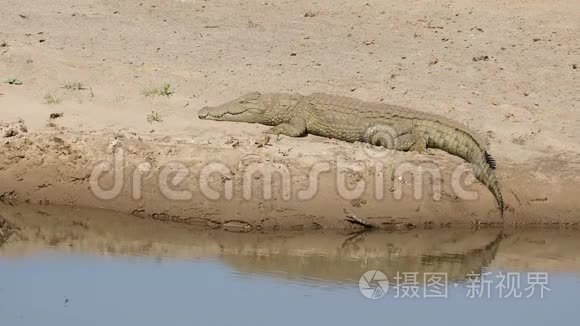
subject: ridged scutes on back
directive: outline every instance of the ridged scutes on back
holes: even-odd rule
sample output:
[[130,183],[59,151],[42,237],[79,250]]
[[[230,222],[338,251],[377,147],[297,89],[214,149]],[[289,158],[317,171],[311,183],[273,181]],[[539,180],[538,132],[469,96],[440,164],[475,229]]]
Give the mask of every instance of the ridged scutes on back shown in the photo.
[[[389,104],[368,102],[348,97],[334,95],[323,93],[314,93],[306,97],[314,104],[323,106],[331,106],[336,112],[347,113],[367,118],[391,118],[414,119],[435,121],[465,133],[472,137],[487,154],[489,142],[477,132],[465,125],[440,115],[404,107]],[[489,158],[488,163],[495,168],[495,162],[488,153]]]

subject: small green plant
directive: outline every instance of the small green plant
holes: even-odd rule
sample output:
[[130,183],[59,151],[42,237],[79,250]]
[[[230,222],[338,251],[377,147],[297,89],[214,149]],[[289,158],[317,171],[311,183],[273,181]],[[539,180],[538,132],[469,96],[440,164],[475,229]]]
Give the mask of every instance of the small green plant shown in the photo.
[[69,90],[79,91],[87,89],[82,82],[75,82],[67,81],[63,84],[62,88]]
[[153,111],[147,115],[147,121],[150,123],[157,122],[161,122],[162,120],[158,112],[154,111]]
[[249,28],[255,28],[259,27],[259,25],[251,20],[252,19],[248,19],[248,23],[247,24]]
[[160,87],[153,87],[145,88],[142,92],[143,95],[147,97],[161,96],[165,96],[169,97],[170,96],[174,93],[172,89],[171,90],[171,85],[167,83],[165,83]]
[[22,81],[18,80],[20,79],[14,78],[10,78],[4,81],[4,82],[9,84],[12,85],[22,85]]
[[142,90],[142,94],[146,97],[150,97],[159,96],[160,94],[159,89],[152,87],[150,88],[146,88]]
[[62,102],[62,100],[56,96],[52,94],[47,94],[44,96],[44,100],[45,104],[58,104]]
[[171,85],[167,83],[165,83],[164,85],[163,83],[160,94],[168,97],[173,94],[173,91],[171,89]]

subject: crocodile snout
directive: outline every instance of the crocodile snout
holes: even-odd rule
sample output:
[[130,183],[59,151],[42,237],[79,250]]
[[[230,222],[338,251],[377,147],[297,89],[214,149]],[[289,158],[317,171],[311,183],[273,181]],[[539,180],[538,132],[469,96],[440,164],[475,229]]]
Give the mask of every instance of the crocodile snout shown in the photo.
[[209,114],[209,109],[206,105],[206,107],[204,107],[198,111],[198,115],[199,119],[205,119]]

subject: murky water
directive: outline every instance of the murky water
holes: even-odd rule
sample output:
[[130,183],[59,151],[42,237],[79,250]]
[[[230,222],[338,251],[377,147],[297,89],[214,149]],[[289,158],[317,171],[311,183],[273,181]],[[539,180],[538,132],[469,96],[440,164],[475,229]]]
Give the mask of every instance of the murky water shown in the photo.
[[120,214],[89,210],[65,210],[54,208],[0,207],[0,325],[211,325],[334,324],[338,325],[377,324],[410,325],[500,324],[553,325],[577,324],[576,315],[580,290],[580,231],[548,229],[479,229],[414,230],[402,232],[284,232],[269,234],[243,234],[215,231],[199,231],[194,227],[140,219]]

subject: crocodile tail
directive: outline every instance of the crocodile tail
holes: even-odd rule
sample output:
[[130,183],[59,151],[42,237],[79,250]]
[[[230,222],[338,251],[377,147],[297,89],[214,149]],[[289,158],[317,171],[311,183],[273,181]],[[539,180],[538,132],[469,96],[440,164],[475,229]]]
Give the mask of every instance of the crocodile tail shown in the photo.
[[499,183],[495,171],[495,161],[493,160],[488,152],[484,150],[482,159],[475,163],[474,173],[476,178],[485,185],[491,191],[495,198],[497,202],[500,212],[501,217],[503,218],[504,208],[504,203],[502,194],[500,190]]
[[432,132],[428,132],[429,136],[429,141],[428,146],[438,148],[452,154],[462,158],[474,165],[474,174],[477,180],[484,184],[494,196],[500,210],[500,214],[503,219],[504,207],[504,203],[497,177],[495,173],[496,163],[494,159],[487,150],[486,145],[479,137],[472,132],[455,126],[450,126],[440,122],[437,126],[433,126]]

